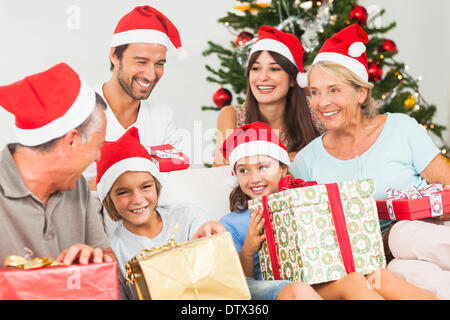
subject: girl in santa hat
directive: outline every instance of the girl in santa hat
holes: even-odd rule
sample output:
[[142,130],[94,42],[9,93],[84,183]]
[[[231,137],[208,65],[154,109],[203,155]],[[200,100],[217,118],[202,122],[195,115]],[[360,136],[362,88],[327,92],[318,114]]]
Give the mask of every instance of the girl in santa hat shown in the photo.
[[[404,191],[412,187],[422,188],[431,183],[450,185],[450,167],[428,135],[424,127],[414,119],[404,114],[396,113],[379,114],[375,101],[371,96],[373,84],[368,81],[367,58],[365,45],[368,41],[367,35],[358,25],[354,24],[338,32],[324,43],[308,72],[312,106],[327,131],[299,152],[295,158],[293,171],[296,177],[321,183],[368,178],[374,178],[377,200],[387,198],[386,191],[391,188]],[[385,242],[386,256],[397,258],[388,264],[388,268],[408,281],[435,294],[439,298],[450,299],[450,214],[424,220],[408,221],[379,220]]]
[[246,275],[252,299],[332,299],[434,299],[432,295],[417,288],[396,277],[386,270],[378,270],[368,277],[377,276],[380,284],[379,288],[370,288],[366,279],[362,274],[354,272],[338,280],[330,282],[317,284],[311,286],[305,283],[282,280],[266,281],[262,279],[258,255],[258,250],[265,238],[265,234],[261,234],[264,224],[263,210],[258,210],[250,217],[247,202],[279,191],[279,181],[288,174],[290,162],[287,150],[278,137],[268,126],[260,121],[237,128],[224,142],[221,149],[222,154],[230,163],[237,185],[230,195],[230,207],[231,213],[223,217],[220,221],[231,234],[237,248],[244,271]]
[[175,242],[181,242],[225,231],[222,225],[214,221],[207,222],[207,216],[203,209],[193,205],[179,204],[159,206],[158,201],[162,187],[159,181],[159,171],[146,148],[140,144],[138,130],[134,126],[115,142],[108,142],[102,147],[100,159],[97,164],[97,193],[111,219],[119,222],[117,227],[110,240],[112,248],[118,260],[121,291],[127,298],[137,298],[124,284],[126,276],[126,271],[125,267],[129,260],[142,252],[142,250],[165,245],[174,232]]
[[228,106],[223,108],[218,115],[217,128],[217,145],[214,160],[214,166],[225,165],[227,161],[222,156],[219,150],[225,138],[239,126],[257,121],[264,122],[279,133],[282,141],[286,146],[292,161],[296,153],[311,141],[318,136],[319,132],[312,119],[311,112],[307,102],[304,88],[306,83],[302,62],[304,50],[298,38],[293,34],[280,31],[270,26],[262,26],[258,31],[258,40],[254,43],[250,52],[246,70],[247,86],[247,94],[244,104],[236,106]]

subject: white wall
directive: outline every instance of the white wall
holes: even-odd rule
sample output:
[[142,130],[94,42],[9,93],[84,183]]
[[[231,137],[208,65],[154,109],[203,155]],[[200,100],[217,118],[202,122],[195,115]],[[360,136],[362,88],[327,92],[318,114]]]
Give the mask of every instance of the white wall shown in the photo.
[[[159,100],[173,107],[176,112],[176,120],[179,127],[187,129],[197,141],[193,152],[206,153],[208,137],[202,137],[210,129],[215,129],[217,112],[201,112],[200,105],[212,105],[212,93],[219,87],[206,81],[207,72],[204,67],[206,63],[218,64],[217,59],[213,57],[204,58],[201,53],[206,49],[208,39],[225,44],[236,37],[216,20],[224,16],[228,10],[232,10],[233,0],[196,0],[192,1],[178,0],[151,1],[63,0],[0,0],[0,37],[2,45],[0,64],[0,86],[20,79],[28,74],[38,72],[64,60],[74,67],[89,84],[94,85],[110,78],[108,54],[110,39],[118,19],[135,6],[147,4],[154,6],[168,16],[180,30],[182,41],[190,56],[189,61],[179,62],[169,55],[164,76],[152,94]],[[389,35],[396,43],[399,50],[398,59],[408,65],[413,76],[422,76],[421,91],[429,102],[435,103],[438,107],[438,122],[450,127],[450,96],[449,59],[450,3],[445,0],[424,1],[420,0],[362,0],[359,4],[367,6],[373,3],[387,10],[383,18],[385,24],[396,20],[397,26]],[[15,138],[12,128],[13,117],[2,109],[0,113],[0,148]],[[80,9],[79,29],[73,19],[72,4]],[[450,142],[450,135],[446,132],[446,139]]]

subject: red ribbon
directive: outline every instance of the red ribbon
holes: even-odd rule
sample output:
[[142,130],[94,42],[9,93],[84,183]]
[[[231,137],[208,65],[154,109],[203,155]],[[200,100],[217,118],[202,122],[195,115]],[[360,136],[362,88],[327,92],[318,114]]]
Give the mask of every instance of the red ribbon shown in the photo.
[[305,181],[301,179],[292,179],[289,175],[284,177],[280,180],[278,185],[279,189],[278,191],[280,192],[289,189],[317,185],[316,181]]
[[[355,268],[352,250],[344,213],[337,182],[332,184],[325,184],[327,190],[330,207],[340,250],[345,269],[347,274],[355,272]],[[267,196],[263,196],[262,199],[265,223],[265,230],[270,260],[275,280],[281,280],[278,259],[273,233],[272,225],[270,219]],[[305,182],[301,179],[291,179],[289,175],[280,180],[279,187],[281,191],[293,188],[314,185],[318,184],[314,181]]]
[[331,184],[325,184],[327,190],[329,201],[331,211],[336,232],[338,242],[339,246],[345,269],[347,274],[355,272],[355,268],[351,244],[348,232],[344,213],[340,195],[337,183],[333,183]]
[[265,227],[266,239],[268,247],[269,255],[274,276],[274,280],[280,280],[279,266],[277,256],[276,247],[274,241],[273,232],[269,212],[267,196],[263,196],[262,199],[264,215],[265,223]]

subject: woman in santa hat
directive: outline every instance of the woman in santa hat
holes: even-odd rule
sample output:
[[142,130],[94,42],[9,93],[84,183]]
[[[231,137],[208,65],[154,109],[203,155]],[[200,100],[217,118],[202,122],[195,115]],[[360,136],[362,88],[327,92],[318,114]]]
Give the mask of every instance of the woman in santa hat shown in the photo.
[[293,34],[280,31],[270,26],[262,26],[258,31],[258,39],[252,47],[249,56],[246,73],[247,81],[247,94],[244,104],[235,106],[227,106],[220,111],[217,124],[217,144],[213,166],[226,165],[226,160],[222,156],[219,150],[224,140],[236,128],[244,124],[259,121],[266,123],[277,132],[288,149],[291,161],[299,150],[318,136],[319,132],[313,122],[310,109],[307,102],[304,88],[306,84],[306,76],[303,72],[303,56],[304,50],[298,38]]
[[[295,158],[293,172],[296,177],[321,183],[329,183],[338,181],[370,178],[374,179],[377,199],[387,198],[386,191],[391,188],[405,191],[412,186],[420,188],[430,183],[450,185],[450,168],[428,135],[425,129],[414,119],[404,114],[388,113],[379,115],[375,100],[370,96],[373,85],[368,81],[367,58],[365,45],[368,41],[367,34],[356,24],[347,27],[334,35],[324,43],[308,72],[308,84],[311,97],[311,104],[321,122],[328,131],[317,138],[299,152]],[[394,224],[392,220],[381,220],[380,223],[388,258],[391,253],[396,259],[389,264],[389,269],[402,276],[408,281],[433,293],[440,298],[450,299],[450,228],[446,220],[450,220],[450,215],[445,215],[426,221],[400,221]]]

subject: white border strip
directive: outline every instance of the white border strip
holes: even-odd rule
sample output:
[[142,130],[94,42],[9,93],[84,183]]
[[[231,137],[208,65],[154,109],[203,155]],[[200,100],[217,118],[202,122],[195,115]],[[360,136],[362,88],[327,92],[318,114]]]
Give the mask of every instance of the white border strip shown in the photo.
[[271,51],[276,52],[282,55],[292,62],[298,68],[297,64],[291,52],[287,46],[281,42],[277,41],[273,39],[261,39],[254,44],[250,52],[249,57],[255,52],[258,51],[262,51],[267,50]]
[[79,126],[87,119],[94,109],[95,105],[95,92],[83,81],[81,80],[80,91],[76,99],[72,105],[63,116],[60,117],[39,128],[33,129],[22,129],[15,126],[14,129],[20,144],[27,146],[36,146],[63,136],[69,131]]
[[235,148],[229,155],[229,162],[232,168],[234,168],[235,163],[242,158],[261,154],[264,155],[270,156],[275,159],[280,161],[290,167],[290,161],[289,156],[286,150],[275,144],[271,142],[265,141],[250,141],[252,142],[242,143]]
[[115,47],[126,44],[135,43],[154,43],[163,45],[167,48],[170,41],[169,37],[163,32],[157,30],[149,29],[138,29],[134,30],[130,30],[118,33],[113,35],[112,41],[111,43],[111,47]]
[[345,67],[354,73],[363,80],[367,82],[368,80],[368,74],[366,69],[364,65],[354,58],[351,58],[345,55],[333,52],[322,52],[317,55],[312,63],[314,64],[321,61],[327,61],[334,62],[341,65]]
[[97,193],[102,203],[103,201],[113,185],[117,178],[122,174],[127,171],[143,171],[148,172],[155,178],[159,179],[159,170],[151,160],[146,158],[138,157],[132,158],[127,158],[117,162],[108,168],[105,172],[100,180],[97,185]]

